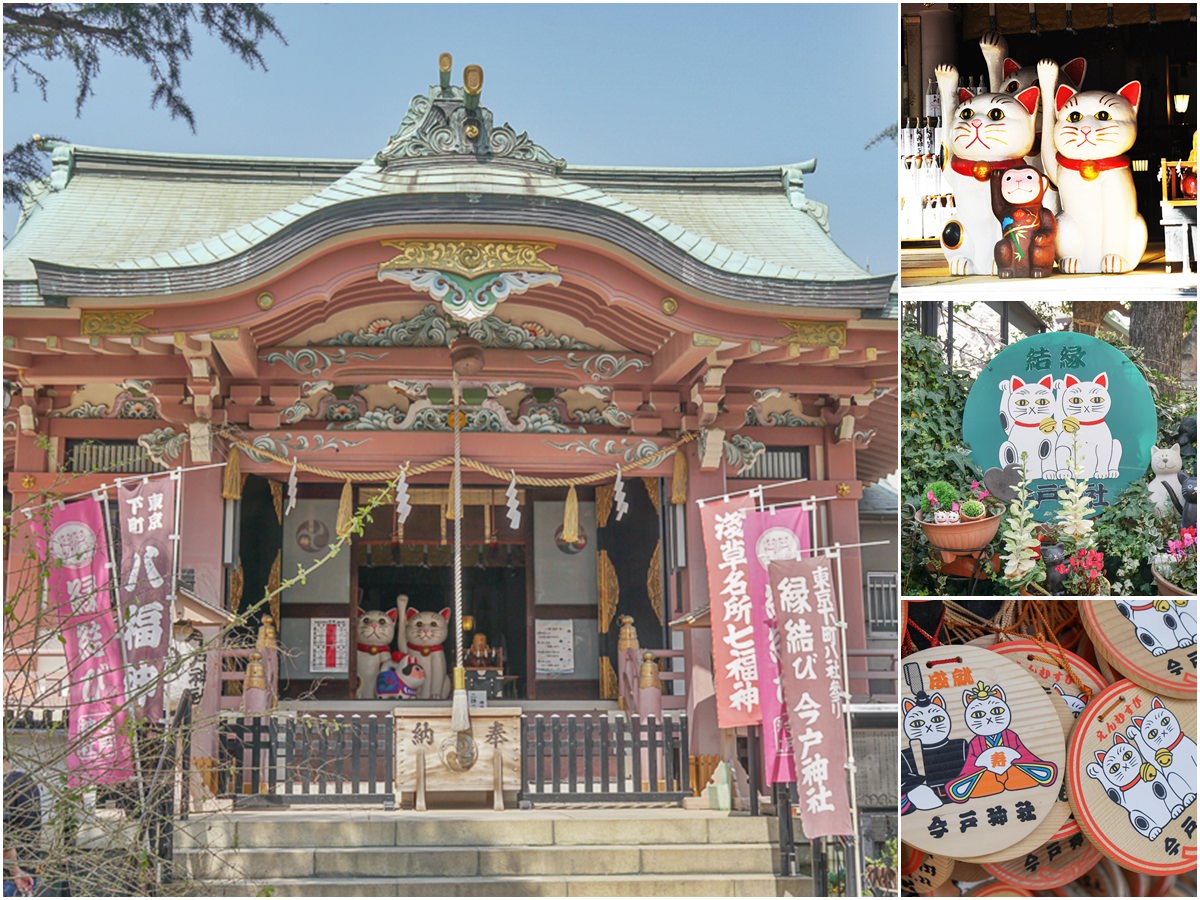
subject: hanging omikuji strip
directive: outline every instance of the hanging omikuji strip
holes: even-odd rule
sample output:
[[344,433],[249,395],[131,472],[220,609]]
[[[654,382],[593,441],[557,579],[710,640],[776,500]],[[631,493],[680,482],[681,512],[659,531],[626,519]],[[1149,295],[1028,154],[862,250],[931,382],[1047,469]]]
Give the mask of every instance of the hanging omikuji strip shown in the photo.
[[829,559],[773,560],[768,571],[776,606],[780,642],[783,694],[792,733],[800,812],[805,835],[810,839],[825,836],[853,834],[846,765],[848,757],[843,696],[842,645],[844,638],[838,620],[835,588]]
[[73,787],[117,783],[132,777],[132,755],[124,710],[125,696],[120,645],[111,602],[108,569],[108,547],[102,510],[97,499],[90,498],[50,509],[47,523],[35,523],[39,556],[46,561],[47,607],[56,610],[65,654],[68,687],[69,725],[68,783]]
[[700,510],[706,557],[713,651],[713,670],[718,727],[725,729],[761,723],[759,683],[750,598],[747,580],[747,556],[743,538],[744,517],[755,501],[751,495],[746,495],[704,502]]
[[118,593],[126,668],[125,683],[132,713],[138,718],[158,720],[163,712],[162,671],[167,652],[174,569],[175,480],[164,477],[122,483],[118,490],[121,557]]
[[779,509],[751,510],[744,515],[744,540],[749,561],[747,573],[751,601],[760,689],[760,699],[763,729],[764,778],[768,784],[796,781],[789,717],[783,699],[776,606],[768,576],[768,565],[776,559],[799,559],[802,552],[810,548],[809,525],[810,511],[801,505]]

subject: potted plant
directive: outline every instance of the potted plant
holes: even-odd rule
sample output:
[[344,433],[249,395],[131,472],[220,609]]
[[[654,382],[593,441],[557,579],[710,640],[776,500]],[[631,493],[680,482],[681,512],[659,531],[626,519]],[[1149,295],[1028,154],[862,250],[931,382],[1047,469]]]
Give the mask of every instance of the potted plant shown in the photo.
[[1168,596],[1195,596],[1197,587],[1196,569],[1197,555],[1197,528],[1194,526],[1180,529],[1180,539],[1168,541],[1167,553],[1159,557],[1151,567],[1161,594]]
[[960,516],[963,521],[973,521],[983,518],[986,513],[986,507],[982,501],[974,499],[970,499],[962,503],[959,508]]
[[[960,492],[956,487],[945,481],[937,481],[926,486],[917,520],[931,546],[939,551],[943,562],[949,564],[959,557],[978,558],[994,536],[999,526],[1000,512],[988,517],[986,507],[978,496],[960,505]],[[984,506],[983,515],[971,517],[963,515],[963,506],[972,503]],[[972,485],[973,490],[980,489],[977,482]],[[978,512],[977,507],[971,506],[971,512]]]

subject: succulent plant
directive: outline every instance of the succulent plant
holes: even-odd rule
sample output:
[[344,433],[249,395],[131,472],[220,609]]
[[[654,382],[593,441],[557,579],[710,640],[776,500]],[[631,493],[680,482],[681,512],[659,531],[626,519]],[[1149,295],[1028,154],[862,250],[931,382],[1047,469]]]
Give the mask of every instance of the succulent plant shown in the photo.
[[986,511],[985,505],[980,500],[970,499],[961,504],[959,511],[963,518],[970,519],[974,519],[982,517]]

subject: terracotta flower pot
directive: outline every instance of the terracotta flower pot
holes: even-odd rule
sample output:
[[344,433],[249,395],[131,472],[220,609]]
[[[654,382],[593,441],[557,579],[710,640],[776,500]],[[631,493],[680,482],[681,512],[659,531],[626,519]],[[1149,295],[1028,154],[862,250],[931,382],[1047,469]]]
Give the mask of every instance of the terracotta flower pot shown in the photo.
[[1157,569],[1152,566],[1152,572],[1159,589],[1161,596],[1191,596],[1194,592],[1185,590],[1162,576]]
[[930,544],[939,551],[944,563],[952,563],[956,558],[963,557],[977,558],[992,540],[998,530],[1002,513],[998,513],[992,516],[950,524],[938,524],[924,521],[918,513],[916,518]]

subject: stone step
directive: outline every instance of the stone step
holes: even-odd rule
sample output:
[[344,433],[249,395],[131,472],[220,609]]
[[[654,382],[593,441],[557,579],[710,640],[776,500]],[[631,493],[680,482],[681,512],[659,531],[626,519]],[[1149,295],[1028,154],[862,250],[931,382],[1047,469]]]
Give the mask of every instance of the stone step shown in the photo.
[[373,848],[271,848],[177,851],[176,858],[190,877],[198,880],[236,878],[263,880],[294,878],[440,878],[450,884],[464,877],[589,876],[600,877],[702,875],[729,877],[771,875],[778,863],[778,849],[770,844],[677,844],[641,846],[626,843],[615,844],[507,846],[470,848],[421,846]]
[[479,816],[438,816],[432,813],[390,812],[370,810],[340,811],[319,817],[310,810],[293,809],[281,812],[196,816],[178,827],[175,847],[184,850],[191,848],[305,848],[476,847],[616,844],[643,845],[677,844],[770,843],[778,840],[777,818],[736,815],[701,815],[680,810],[648,810],[640,812],[604,810],[568,815],[547,810],[515,811]]
[[686,875],[667,878],[655,876],[572,876],[568,879],[529,877],[465,877],[452,880],[429,878],[281,878],[265,882],[229,879],[207,882],[206,887],[215,894],[227,896],[256,896],[269,887],[272,896],[395,896],[536,896],[723,897],[812,896],[812,881],[807,877]]

